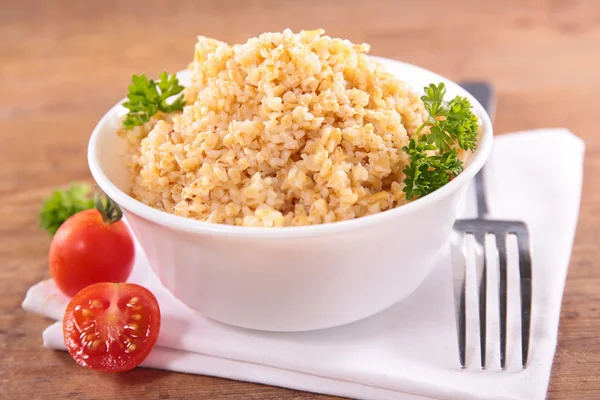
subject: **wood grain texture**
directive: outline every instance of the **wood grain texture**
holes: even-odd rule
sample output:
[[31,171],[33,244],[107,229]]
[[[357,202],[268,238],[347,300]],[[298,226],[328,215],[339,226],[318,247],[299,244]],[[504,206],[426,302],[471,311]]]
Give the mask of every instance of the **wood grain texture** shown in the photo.
[[85,154],[89,133],[102,114],[125,93],[131,73],[173,71],[186,67],[191,58],[196,35],[200,34],[237,43],[265,31],[324,27],[329,34],[372,44],[372,53],[421,65],[454,79],[483,78],[492,80],[498,89],[497,132],[557,126],[567,127],[586,141],[585,179],[581,215],[563,302],[558,347],[548,395],[550,399],[599,399],[600,393],[600,132],[597,121],[600,111],[600,0],[406,1],[240,0],[168,1],[0,0],[0,263],[0,399],[188,399],[323,399],[331,397],[214,378],[140,369],[117,376],[92,373],[75,365],[66,354],[41,348],[41,333],[50,321],[23,312],[19,307],[28,286],[49,276],[46,259],[49,240],[37,227],[36,217],[40,202],[54,187],[75,180],[90,179]]

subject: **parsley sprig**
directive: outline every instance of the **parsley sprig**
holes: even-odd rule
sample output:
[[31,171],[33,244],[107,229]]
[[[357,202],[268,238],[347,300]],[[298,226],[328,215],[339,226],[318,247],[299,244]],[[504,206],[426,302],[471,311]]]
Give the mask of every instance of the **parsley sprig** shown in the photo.
[[85,210],[96,208],[105,224],[109,225],[122,219],[123,215],[121,210],[117,203],[96,187],[94,189],[90,184],[82,182],[73,182],[66,188],[59,188],[53,191],[51,195],[44,200],[39,215],[40,227],[48,232],[53,237],[62,224],[73,215]]
[[130,110],[123,122],[124,128],[130,129],[148,122],[158,111],[166,113],[182,110],[185,104],[183,93],[171,102],[167,102],[168,99],[179,94],[183,91],[184,87],[180,85],[176,75],[170,75],[166,72],[159,74],[159,80],[155,81],[147,78],[145,74],[137,75],[132,75],[132,83],[129,87],[128,100],[122,105]]
[[[424,196],[442,187],[463,170],[463,163],[458,157],[456,146],[465,150],[474,150],[477,144],[479,125],[477,116],[471,111],[471,104],[467,98],[458,96],[448,102],[444,100],[446,89],[444,83],[432,84],[424,88],[425,94],[421,98],[429,115],[428,120],[419,127],[407,146],[402,149],[408,154],[410,162],[405,168],[404,191],[408,200]],[[420,135],[421,131],[429,126],[429,133]]]
[[84,210],[94,208],[94,202],[92,186],[86,183],[73,183],[67,188],[56,189],[44,202],[39,215],[40,227],[45,230],[52,236],[55,234],[58,229],[68,218],[77,213]]

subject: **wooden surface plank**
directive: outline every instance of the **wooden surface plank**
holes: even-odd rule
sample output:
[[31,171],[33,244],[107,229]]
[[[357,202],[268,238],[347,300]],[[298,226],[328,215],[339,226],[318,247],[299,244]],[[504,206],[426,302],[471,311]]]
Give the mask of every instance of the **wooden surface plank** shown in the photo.
[[600,111],[600,2],[595,0],[415,1],[282,1],[272,0],[240,1],[216,0],[171,2],[165,1],[0,0],[0,189],[0,399],[104,399],[119,398],[178,399],[189,398],[232,399],[322,399],[330,397],[228,380],[142,369],[116,376],[91,373],[73,364],[68,355],[41,348],[41,333],[50,321],[23,312],[19,307],[28,286],[49,276],[46,260],[49,239],[35,224],[40,201],[56,186],[75,180],[90,179],[84,154],[89,134],[101,115],[125,94],[131,73],[169,71],[185,68],[191,59],[196,34],[201,34],[234,43],[268,30],[325,28],[330,35],[371,43],[372,53],[421,65],[454,79],[483,78],[492,80],[498,89],[497,132],[559,126],[567,127],[586,141],[585,177],[581,215],[563,302],[558,347],[548,395],[549,399],[596,399],[600,397],[600,135],[596,120]]

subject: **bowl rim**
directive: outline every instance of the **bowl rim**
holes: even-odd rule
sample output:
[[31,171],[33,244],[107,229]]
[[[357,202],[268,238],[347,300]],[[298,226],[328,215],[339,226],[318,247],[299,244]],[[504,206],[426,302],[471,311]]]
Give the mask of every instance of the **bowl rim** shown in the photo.
[[452,80],[424,68],[408,63],[383,57],[369,56],[381,62],[396,64],[400,67],[407,68],[430,75],[433,80],[441,81],[463,96],[468,98],[481,121],[482,131],[478,147],[473,154],[473,158],[459,175],[443,187],[425,196],[406,204],[374,214],[353,219],[329,223],[301,226],[267,227],[248,227],[214,223],[187,218],[156,209],[137,200],[118,188],[106,175],[100,166],[97,156],[97,148],[103,126],[115,117],[126,97],[110,108],[99,121],[92,132],[87,149],[88,164],[92,175],[99,187],[125,210],[145,219],[168,228],[189,233],[249,238],[277,239],[320,236],[337,234],[364,228],[422,210],[435,204],[442,199],[449,196],[461,187],[468,183],[483,166],[491,151],[493,139],[493,128],[489,116],[481,104],[469,93]]

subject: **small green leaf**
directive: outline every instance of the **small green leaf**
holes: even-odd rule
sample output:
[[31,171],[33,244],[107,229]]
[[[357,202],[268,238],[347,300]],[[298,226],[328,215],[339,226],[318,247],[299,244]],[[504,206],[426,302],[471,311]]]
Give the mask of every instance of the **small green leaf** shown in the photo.
[[441,151],[445,151],[451,148],[454,142],[451,136],[448,135],[444,130],[444,125],[437,123],[435,125],[431,126],[429,135],[427,137],[427,142],[434,145]]
[[86,183],[72,183],[68,189],[57,189],[44,201],[39,215],[40,227],[47,231],[52,237],[61,225],[70,217],[75,214],[86,209],[94,208],[94,200],[92,194],[92,189],[90,185]]
[[127,129],[132,129],[136,126],[141,125],[149,121],[158,111],[168,113],[182,110],[185,105],[184,95],[182,94],[174,99],[170,99],[184,91],[184,87],[180,85],[176,75],[170,75],[166,72],[160,73],[158,82],[147,78],[145,74],[137,75],[132,75],[132,83],[129,87],[129,92],[127,96],[128,101],[124,102],[123,106],[130,109],[123,122],[123,126]]

